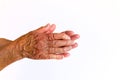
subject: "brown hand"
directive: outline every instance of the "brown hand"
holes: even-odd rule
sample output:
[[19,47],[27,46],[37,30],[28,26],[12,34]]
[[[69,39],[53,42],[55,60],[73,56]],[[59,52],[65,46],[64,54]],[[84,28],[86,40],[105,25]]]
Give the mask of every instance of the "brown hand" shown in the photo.
[[[64,47],[62,46],[67,47],[70,45],[68,44],[72,44],[74,41],[75,40],[79,38],[79,35],[78,34],[74,34],[74,32],[72,31],[64,31],[66,32],[61,32],[63,33],[56,36],[56,40],[52,41],[48,41],[51,43],[48,45],[55,45],[52,47],[56,47],[55,48],[56,49],[55,50],[59,48],[60,49]],[[45,25],[47,26],[43,26],[38,29],[33,32],[35,32],[40,33],[38,34],[43,33],[48,34],[53,33],[54,29],[55,31],[56,25],[54,24],[50,25],[50,24]],[[51,58],[60,59],[64,57],[68,57],[69,55],[69,53],[67,51],[65,52],[64,53],[59,51],[59,52],[56,53],[58,54],[50,54],[49,58],[51,55]],[[62,40],[58,40],[62,37],[60,36],[63,36],[63,34],[67,34],[71,39],[71,40],[66,39],[68,38],[62,38]],[[73,48],[77,47],[77,43],[73,43],[75,44],[71,45],[72,47]],[[20,39],[16,40],[19,41],[20,41]],[[8,41],[11,42],[13,41]],[[21,42],[20,44],[22,45]],[[54,48],[53,48],[51,49],[55,49]],[[24,40],[23,42],[25,42]]]
[[[43,27],[28,33],[29,34],[26,34],[19,38],[14,41],[8,41],[2,40],[2,42],[5,41],[4,43],[6,44],[1,44],[3,45],[1,46],[6,45],[5,47],[0,49],[0,70],[1,70],[8,65],[12,63],[25,57],[33,59],[63,59],[61,58],[66,57],[70,54],[68,53],[67,52],[73,48],[77,47],[77,43],[74,43],[75,40],[79,38],[79,35],[77,34],[75,34],[71,31],[67,31],[60,33],[52,33],[55,29],[56,26],[54,24],[52,25],[49,24]],[[8,42],[10,43],[7,43]]]
[[38,28],[37,30],[35,30],[21,37],[16,40],[15,39],[16,44],[16,48],[22,52],[21,55],[24,57],[26,57],[34,59],[60,59],[64,57],[64,55],[60,54],[55,54],[58,53],[64,53],[72,49],[73,47],[73,45],[74,41],[72,40],[70,40],[70,38],[67,34],[63,33],[48,33],[50,34],[42,33],[40,32]]

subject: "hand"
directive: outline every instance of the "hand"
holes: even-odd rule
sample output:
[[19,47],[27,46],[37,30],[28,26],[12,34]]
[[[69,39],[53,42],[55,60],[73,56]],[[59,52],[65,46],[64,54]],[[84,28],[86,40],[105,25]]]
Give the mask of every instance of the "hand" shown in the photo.
[[68,56],[67,50],[68,51],[76,47],[77,47],[77,43],[74,43],[74,40],[78,38],[79,35],[72,34],[74,33],[71,31],[67,31],[60,33],[50,33],[54,31],[55,27],[55,26],[50,30],[48,31],[47,29],[51,28],[47,25],[47,28],[45,28],[43,27],[28,33],[28,34],[25,35],[21,37],[14,41],[17,43],[15,44],[17,49],[18,50],[23,53],[20,54],[24,57],[30,58],[33,59],[62,59],[64,57]]
[[[51,24],[47,24],[47,25],[43,27],[49,26],[49,28],[45,30],[45,28],[43,29],[39,29],[39,30],[42,34],[43,32],[47,34],[49,33],[53,33],[56,27],[56,25],[55,24],[49,25]],[[61,32],[66,34],[71,38],[69,39],[74,40],[79,39],[80,35],[76,34],[74,34],[74,32],[70,30],[67,31]],[[67,57],[71,55],[67,52],[65,53],[61,53],[61,55],[64,55],[62,56]],[[76,48],[78,45],[76,42],[73,46],[73,48]]]
[[24,58],[39,59],[61,59],[65,57],[69,56],[69,55],[68,51],[76,47],[77,47],[77,43],[74,43],[75,40],[79,38],[79,36],[78,34],[74,34],[74,32],[72,31],[65,31],[61,33],[53,33],[53,30],[54,32],[56,26],[53,24],[54,25],[47,24],[47,25],[36,30],[30,32],[22,36],[14,41],[7,40],[3,39],[0,39],[2,44],[0,50],[0,70],[1,70],[8,65],[16,61]]

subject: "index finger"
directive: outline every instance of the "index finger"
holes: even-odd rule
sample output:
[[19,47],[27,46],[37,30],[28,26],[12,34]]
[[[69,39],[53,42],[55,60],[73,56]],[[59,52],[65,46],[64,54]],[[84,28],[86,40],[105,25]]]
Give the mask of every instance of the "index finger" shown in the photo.
[[51,40],[57,40],[66,39],[67,40],[71,38],[66,34],[64,33],[52,33],[54,34],[50,33],[52,34],[48,34],[48,39]]

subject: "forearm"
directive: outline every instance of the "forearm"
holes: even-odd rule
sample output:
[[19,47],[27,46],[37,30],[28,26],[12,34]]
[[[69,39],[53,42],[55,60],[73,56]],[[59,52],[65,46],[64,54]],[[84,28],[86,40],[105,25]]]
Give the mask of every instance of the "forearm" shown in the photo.
[[[18,60],[22,59],[21,55],[18,54],[21,53],[14,48],[15,46],[13,44],[11,45],[12,44],[8,45],[4,47],[3,46],[0,50],[0,70],[1,70],[10,64]],[[14,51],[14,49],[15,49],[15,50]]]

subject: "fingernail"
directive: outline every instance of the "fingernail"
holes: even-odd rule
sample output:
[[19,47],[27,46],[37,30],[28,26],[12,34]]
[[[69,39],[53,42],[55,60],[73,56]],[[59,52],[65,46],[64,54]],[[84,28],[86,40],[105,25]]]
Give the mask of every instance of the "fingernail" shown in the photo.
[[72,48],[74,48],[78,47],[78,44],[76,43],[72,45]]
[[71,54],[68,53],[64,54],[64,57],[69,57],[70,55]]
[[77,34],[76,38],[80,38],[79,34],[78,36]]
[[43,27],[47,30],[48,30],[50,26],[49,22],[46,26]]

